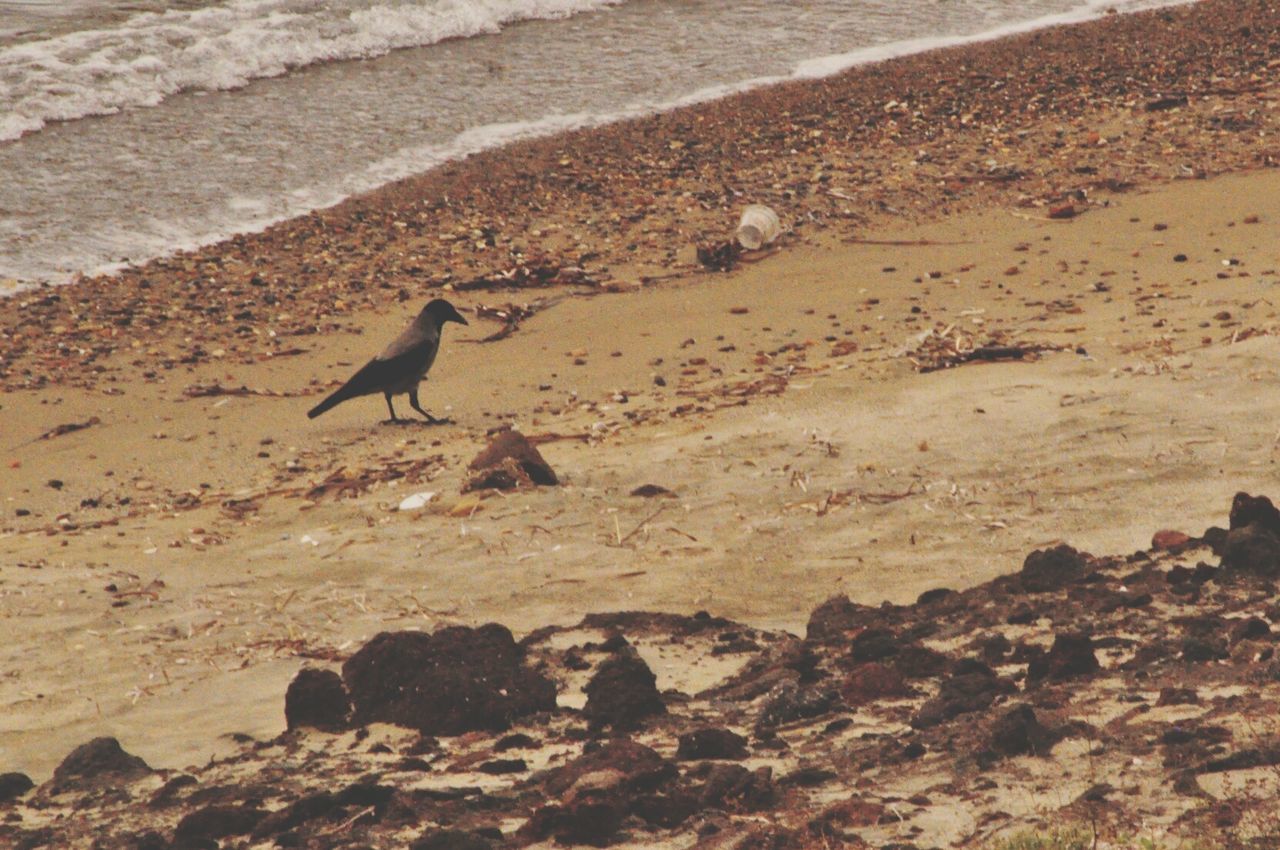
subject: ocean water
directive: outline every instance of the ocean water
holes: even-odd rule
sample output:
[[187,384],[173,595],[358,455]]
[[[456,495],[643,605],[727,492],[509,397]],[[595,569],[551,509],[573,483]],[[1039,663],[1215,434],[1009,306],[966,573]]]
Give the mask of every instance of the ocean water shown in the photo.
[[1027,29],[1169,4],[1169,0],[478,0],[0,0],[0,293],[110,270],[269,224],[502,142],[657,111],[788,78],[831,74],[857,63]]

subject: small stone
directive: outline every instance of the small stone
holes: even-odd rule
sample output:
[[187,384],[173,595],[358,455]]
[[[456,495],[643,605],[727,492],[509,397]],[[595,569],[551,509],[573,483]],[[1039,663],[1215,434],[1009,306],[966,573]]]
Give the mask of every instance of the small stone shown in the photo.
[[594,727],[610,726],[617,730],[637,729],[645,718],[666,713],[666,708],[656,687],[656,678],[648,666],[634,651],[628,649],[604,661],[584,689],[588,697],[583,713]]
[[1151,546],[1154,550],[1174,552],[1180,551],[1188,545],[1192,539],[1189,535],[1179,531],[1169,529],[1165,529],[1156,532],[1153,536]]
[[0,774],[0,804],[8,803],[24,795],[35,786],[33,782],[26,774],[16,772]]
[[1101,669],[1094,652],[1092,639],[1088,635],[1063,633],[1057,635],[1051,648],[1047,654],[1033,660],[1028,667],[1027,676],[1028,683],[1033,683],[1047,680],[1058,681],[1091,674]]
[[1000,716],[992,727],[990,745],[994,751],[1007,756],[1027,754],[1042,756],[1048,754],[1051,744],[1051,734],[1038,720],[1031,706],[1024,704],[1017,704],[1009,708]]
[[712,759],[724,759],[735,760],[745,758],[747,754],[745,738],[725,728],[712,727],[695,730],[679,736],[677,758],[683,760]]
[[285,700],[286,727],[292,729],[308,726],[331,731],[345,728],[351,709],[350,699],[339,675],[333,671],[305,667],[294,677],[287,690]]

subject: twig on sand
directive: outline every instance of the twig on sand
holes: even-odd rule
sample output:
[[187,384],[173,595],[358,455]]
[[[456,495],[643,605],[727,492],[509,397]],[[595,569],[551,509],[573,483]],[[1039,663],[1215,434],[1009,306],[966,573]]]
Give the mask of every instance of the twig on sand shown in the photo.
[[13,446],[10,451],[27,446],[39,441],[48,440],[100,424],[101,420],[96,415],[83,422],[63,423],[31,439]]
[[555,298],[543,299],[522,305],[513,303],[495,306],[479,304],[473,309],[477,317],[496,320],[504,324],[501,328],[488,336],[475,340],[464,340],[469,342],[482,344],[502,340],[516,332],[519,328],[522,321],[556,304],[568,296],[559,296]]
[[[624,536],[617,536],[617,529],[615,529],[615,535],[618,541],[614,544],[608,544],[617,548],[625,546],[628,541],[633,537],[650,522],[666,509],[666,505],[660,505],[656,510],[642,520],[629,532]],[[615,514],[615,527],[617,521]]]

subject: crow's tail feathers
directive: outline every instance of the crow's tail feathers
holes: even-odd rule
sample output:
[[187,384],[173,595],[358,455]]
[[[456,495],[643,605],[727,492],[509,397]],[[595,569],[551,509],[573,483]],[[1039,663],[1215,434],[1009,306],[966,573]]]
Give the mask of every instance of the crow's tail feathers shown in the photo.
[[309,419],[313,419],[317,417],[346,400],[352,397],[346,385],[330,395],[306,413]]

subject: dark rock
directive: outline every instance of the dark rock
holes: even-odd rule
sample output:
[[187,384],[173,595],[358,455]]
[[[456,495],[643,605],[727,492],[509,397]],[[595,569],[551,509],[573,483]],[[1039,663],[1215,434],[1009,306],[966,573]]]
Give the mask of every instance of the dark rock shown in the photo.
[[584,775],[599,772],[615,772],[623,776],[626,789],[630,791],[653,791],[677,775],[676,767],[652,749],[624,738],[618,738],[595,747],[561,767],[550,771],[544,781],[549,795],[558,797],[564,794]]
[[726,728],[712,727],[696,730],[680,735],[678,741],[677,759],[684,760],[713,759],[722,759],[735,760],[745,758],[747,754],[746,739]]
[[1198,562],[1192,572],[1190,581],[1196,585],[1203,585],[1215,578],[1219,572],[1219,568],[1213,566],[1203,562]]
[[147,804],[155,809],[173,804],[176,800],[179,791],[198,784],[196,778],[188,774],[179,774],[166,781],[152,796]]
[[1028,605],[1020,604],[1011,612],[1007,616],[1005,622],[1011,625],[1027,625],[1032,623],[1041,616],[1040,612],[1036,609]]
[[639,486],[630,491],[630,495],[634,497],[645,498],[652,498],[660,496],[667,497],[674,497],[675,495],[672,491],[662,486],[650,483]]
[[304,668],[298,672],[288,687],[285,698],[285,713],[287,728],[313,727],[324,730],[335,731],[345,728],[351,711],[350,699],[339,675],[335,671],[312,668]]
[[494,759],[481,764],[476,768],[479,772],[491,775],[501,775],[527,772],[528,766],[524,759],[516,758],[512,759]]
[[1212,550],[1214,554],[1220,557],[1224,549],[1227,535],[1227,530],[1214,526],[1205,530],[1201,537],[1202,542]]
[[851,602],[847,596],[841,595],[826,600],[811,612],[806,631],[806,640],[821,643],[826,643],[842,640],[847,632],[870,625],[879,615],[877,609]]
[[343,665],[343,677],[354,706],[354,723],[363,724],[380,721],[398,724],[429,734],[454,735],[475,730],[501,731],[509,727],[512,720],[535,712],[555,709],[555,684],[524,664],[524,650],[516,644],[509,630],[498,624],[489,624],[475,629],[459,626],[442,629],[429,636],[418,632],[379,633]]
[[704,808],[729,808],[739,811],[758,811],[771,806],[777,796],[770,767],[763,767],[752,770],[737,764],[716,763],[709,771],[698,793],[699,805]]
[[495,434],[487,447],[474,458],[469,465],[474,474],[463,488],[464,492],[481,489],[510,489],[527,484],[554,486],[559,483],[558,477],[533,444],[522,433],[508,428]]
[[582,713],[594,728],[609,726],[616,730],[634,730],[648,717],[665,714],[666,708],[656,687],[656,678],[646,663],[633,650],[612,656],[605,660],[584,688],[588,698]]
[[394,797],[395,789],[390,786],[379,785],[373,782],[361,781],[350,784],[337,794],[336,799],[339,805],[364,807],[385,805]]
[[671,829],[677,827],[695,813],[698,808],[698,799],[690,793],[674,790],[666,793],[643,794],[636,797],[630,805],[631,813],[649,823],[664,829]]
[[176,827],[173,841],[174,847],[199,846],[206,840],[216,840],[231,836],[250,834],[266,814],[260,809],[250,805],[213,805],[196,810],[183,817]]
[[1274,536],[1280,537],[1280,511],[1276,508],[1268,497],[1262,496],[1254,497],[1239,491],[1234,497],[1230,511],[1229,530],[1234,530],[1251,526],[1270,532]]
[[438,829],[425,834],[410,845],[410,850],[492,850],[493,844],[489,839],[474,832],[470,832],[454,829]]
[[1269,638],[1271,634],[1270,625],[1264,620],[1258,617],[1250,617],[1233,621],[1230,633],[1231,643],[1237,643],[1244,640],[1253,640]]
[[910,722],[913,727],[922,729],[934,726],[964,714],[983,710],[989,707],[999,695],[1012,692],[1015,688],[1012,683],[995,675],[990,669],[979,663],[958,667],[958,672],[943,681],[938,694],[923,705]]
[[55,839],[55,834],[52,827],[45,826],[29,830],[18,830],[12,836],[13,842],[10,846],[14,850],[33,850],[53,846]]
[[1012,643],[1003,634],[996,633],[984,635],[974,641],[973,647],[988,664],[997,663],[1009,655],[1013,648]]
[[1163,687],[1160,692],[1156,705],[1158,706],[1189,705],[1200,704],[1200,698],[1194,688]]
[[1098,671],[1100,666],[1095,655],[1093,641],[1089,635],[1062,633],[1057,635],[1051,648],[1046,655],[1032,661],[1028,668],[1027,675],[1028,682],[1059,681],[1075,677],[1089,675]]
[[790,685],[784,685],[764,706],[756,723],[757,735],[761,729],[771,729],[782,724],[818,717],[829,712],[835,704],[837,696],[832,690]]
[[1075,804],[1088,803],[1098,803],[1105,802],[1108,796],[1116,790],[1113,786],[1105,782],[1093,784],[1078,796],[1074,802]]
[[778,785],[793,787],[817,787],[837,779],[839,775],[835,770],[814,766],[806,766],[797,769],[781,777],[778,781]]
[[891,667],[909,679],[925,678],[941,675],[951,667],[951,659],[943,653],[917,644],[903,646],[891,660]]
[[1280,537],[1261,525],[1252,524],[1230,530],[1227,534],[1221,559],[1221,567],[1226,573],[1270,577],[1280,576]]
[[899,698],[911,696],[914,692],[898,670],[877,662],[869,662],[858,666],[850,672],[841,691],[842,696],[847,704],[855,707],[884,698]]
[[35,786],[33,782],[26,774],[16,772],[0,774],[0,804],[10,802],[24,795]]
[[1226,638],[1222,636],[1208,636],[1192,634],[1183,638],[1181,649],[1182,660],[1198,663],[1221,660],[1229,657]]
[[124,845],[133,850],[170,850],[171,846],[169,841],[161,834],[153,830],[148,830],[132,836],[131,843]]
[[1069,546],[1060,545],[1050,549],[1034,551],[1027,556],[1019,575],[1020,582],[1024,591],[1034,593],[1050,592],[1061,589],[1085,576],[1088,566],[1088,557]]
[[109,784],[113,785],[138,779],[151,773],[150,767],[140,758],[124,751],[114,737],[98,737],[76,748],[55,768],[52,778],[46,786],[48,793],[57,794],[72,790],[85,790]]
[[281,809],[265,815],[255,826],[252,834],[254,839],[261,839],[288,831],[310,821],[331,815],[341,810],[336,797],[328,792],[320,792],[297,800]]
[[897,636],[891,630],[873,627],[864,630],[854,637],[850,647],[850,658],[855,662],[878,661],[897,654],[900,642]]
[[958,595],[956,591],[948,588],[935,588],[923,592],[917,597],[916,606],[928,606],[940,601],[952,598]]
[[1052,745],[1052,735],[1038,720],[1033,709],[1027,704],[1018,704],[1008,708],[993,724],[990,736],[990,748],[1000,754],[1008,756],[1027,754],[1040,756],[1047,755]]
[[530,736],[524,733],[516,733],[502,737],[496,742],[493,748],[495,752],[504,752],[511,749],[528,749],[535,748],[538,744],[536,740]]
[[627,813],[631,794],[627,777],[618,770],[607,769],[578,773],[560,805],[548,805],[536,810],[518,832],[518,836],[526,841],[554,837],[557,842],[564,844],[585,844],[603,846],[611,842]]

